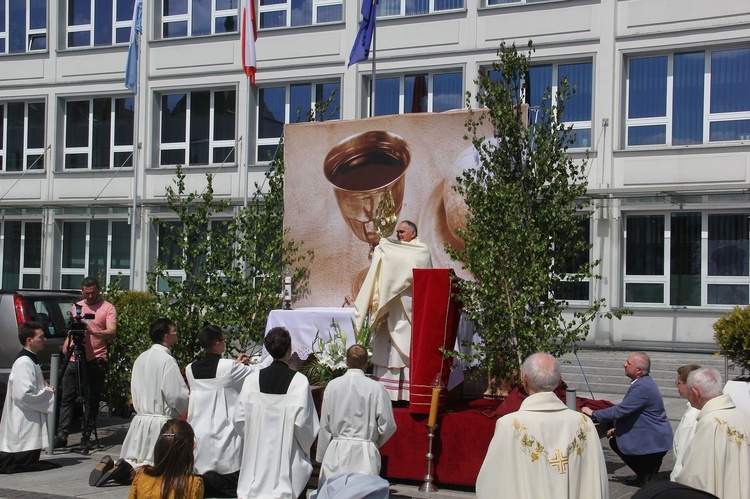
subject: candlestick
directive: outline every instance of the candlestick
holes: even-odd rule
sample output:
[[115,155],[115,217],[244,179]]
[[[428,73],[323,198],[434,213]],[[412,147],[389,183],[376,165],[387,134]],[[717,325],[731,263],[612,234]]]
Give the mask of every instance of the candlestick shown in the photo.
[[439,406],[439,399],[441,391],[441,387],[432,387],[432,393],[428,423],[427,423],[429,427],[434,427],[436,424]]
[[423,484],[417,489],[421,492],[437,492],[438,488],[434,485],[433,480],[434,478],[432,474],[432,463],[434,456],[432,452],[433,442],[437,426],[436,424],[431,426],[427,425],[428,433],[428,453],[426,454],[427,466],[427,474],[425,475]]

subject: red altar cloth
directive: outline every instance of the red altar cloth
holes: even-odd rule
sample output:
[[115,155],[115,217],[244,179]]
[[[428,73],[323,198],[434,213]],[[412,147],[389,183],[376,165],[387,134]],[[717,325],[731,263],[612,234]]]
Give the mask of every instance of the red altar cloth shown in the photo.
[[[439,348],[454,349],[459,319],[460,306],[453,296],[452,278],[453,271],[449,269],[413,269],[412,304],[412,336],[410,356],[410,412],[417,414],[429,414],[432,392],[432,384],[439,373],[444,387],[448,384],[452,359],[443,357]],[[443,389],[440,398],[440,407],[442,408],[447,391]]]

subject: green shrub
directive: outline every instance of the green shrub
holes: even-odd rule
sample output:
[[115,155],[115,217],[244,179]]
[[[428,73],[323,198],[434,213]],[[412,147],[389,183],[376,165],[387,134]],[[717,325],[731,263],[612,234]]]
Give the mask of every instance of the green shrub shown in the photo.
[[157,302],[151,294],[140,291],[120,290],[118,285],[111,285],[107,288],[106,299],[114,305],[117,311],[117,337],[109,343],[108,352],[108,358],[109,362],[102,396],[111,411],[118,413],[127,408],[130,400],[130,384],[132,368],[136,358],[151,346],[151,341],[148,335],[149,324],[159,317]]
[[742,308],[736,306],[733,311],[721,318],[712,325],[715,332],[714,338],[722,353],[735,365],[739,367],[746,368],[750,367],[750,306]]

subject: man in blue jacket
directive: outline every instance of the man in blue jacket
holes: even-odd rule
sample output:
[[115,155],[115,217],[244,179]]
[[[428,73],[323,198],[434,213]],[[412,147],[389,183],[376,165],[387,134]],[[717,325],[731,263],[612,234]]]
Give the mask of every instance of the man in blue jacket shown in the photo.
[[608,431],[610,446],[637,475],[635,486],[642,486],[657,474],[666,453],[672,446],[672,430],[664,406],[662,397],[655,383],[649,375],[650,369],[650,359],[645,352],[635,352],[629,356],[624,366],[626,376],[632,380],[631,385],[620,404],[606,409],[593,411],[586,406],[581,410],[596,422],[604,422],[615,421],[615,427]]

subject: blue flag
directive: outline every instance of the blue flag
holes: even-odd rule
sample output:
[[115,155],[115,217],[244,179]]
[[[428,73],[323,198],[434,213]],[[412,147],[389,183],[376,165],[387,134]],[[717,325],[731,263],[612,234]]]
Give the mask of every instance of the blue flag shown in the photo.
[[361,11],[363,18],[353,46],[350,55],[348,67],[354,64],[368,59],[375,26],[376,14],[376,7],[378,0],[363,0]]
[[130,37],[130,42],[125,71],[125,86],[131,90],[135,95],[138,91],[138,65],[139,47],[142,30],[142,0],[136,0],[134,7],[132,25]]

